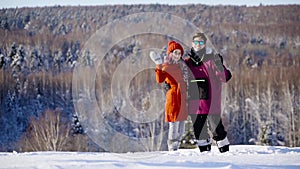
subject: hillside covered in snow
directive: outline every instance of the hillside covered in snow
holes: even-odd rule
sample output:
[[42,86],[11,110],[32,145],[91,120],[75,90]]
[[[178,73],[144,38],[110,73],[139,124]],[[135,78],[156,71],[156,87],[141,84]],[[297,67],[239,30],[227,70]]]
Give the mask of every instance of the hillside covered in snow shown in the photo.
[[[224,125],[228,132],[228,138],[233,145],[244,145],[251,144],[296,147],[300,146],[300,101],[300,34],[300,5],[252,6],[211,6],[199,4],[181,5],[167,5],[153,4],[147,5],[72,6],[64,6],[0,9],[0,140],[0,152],[63,151],[98,152],[109,147],[113,141],[114,146],[120,145],[114,137],[121,135],[134,141],[161,135],[158,139],[143,143],[143,150],[163,150],[161,144],[154,145],[153,143],[166,143],[164,133],[168,127],[163,120],[163,97],[153,97],[152,91],[163,90],[163,86],[155,82],[154,65],[149,59],[147,50],[155,48],[163,51],[169,40],[183,41],[185,37],[191,38],[193,33],[190,28],[194,26],[206,33],[210,42],[222,53],[226,66],[231,70],[233,78],[223,86],[222,105],[222,116]],[[85,47],[88,41],[108,25],[120,22],[125,16],[128,20],[120,29],[106,39],[100,38],[94,40],[95,48],[108,44],[114,39],[121,38],[117,42],[106,48],[104,52],[93,53]],[[135,16],[147,13],[156,16],[164,15],[163,22],[144,22],[141,27],[127,25],[141,23],[150,18],[135,18]],[[145,32],[134,34],[138,29],[145,28],[149,30],[161,28],[169,31],[162,33]],[[107,35],[117,27],[115,26],[97,35]],[[176,29],[178,36],[174,37],[174,32],[170,32],[175,25],[185,29]],[[190,40],[184,46],[186,53],[190,50]],[[78,65],[85,65],[83,69],[76,69]],[[98,62],[94,61],[103,55],[103,59]],[[151,105],[159,110],[151,111]],[[94,101],[92,105],[85,104],[89,101]],[[131,77],[126,79],[127,74]],[[91,69],[95,70],[93,75]]]

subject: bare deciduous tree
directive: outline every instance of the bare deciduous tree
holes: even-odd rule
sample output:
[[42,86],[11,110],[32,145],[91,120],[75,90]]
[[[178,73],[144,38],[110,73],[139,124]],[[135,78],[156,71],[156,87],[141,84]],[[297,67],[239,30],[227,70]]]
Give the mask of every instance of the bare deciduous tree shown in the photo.
[[39,118],[31,118],[30,121],[30,125],[27,130],[23,138],[19,143],[19,145],[21,149],[21,151],[60,151],[64,150],[67,146],[69,135],[70,127],[68,123],[64,122],[64,121],[61,116],[59,111],[55,111],[47,110],[46,112],[42,114]]

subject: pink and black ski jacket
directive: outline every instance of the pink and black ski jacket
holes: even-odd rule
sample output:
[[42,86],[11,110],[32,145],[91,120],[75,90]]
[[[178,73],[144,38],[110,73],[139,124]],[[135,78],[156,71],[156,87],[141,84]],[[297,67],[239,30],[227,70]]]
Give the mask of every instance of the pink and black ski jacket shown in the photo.
[[186,63],[189,69],[189,73],[188,96],[188,110],[189,114],[221,114],[221,100],[222,84],[228,81],[231,77],[231,72],[223,65],[223,69],[218,69],[214,61],[214,56],[211,54],[206,54],[205,58],[199,63],[194,60],[190,56],[190,58],[185,59],[185,64]]

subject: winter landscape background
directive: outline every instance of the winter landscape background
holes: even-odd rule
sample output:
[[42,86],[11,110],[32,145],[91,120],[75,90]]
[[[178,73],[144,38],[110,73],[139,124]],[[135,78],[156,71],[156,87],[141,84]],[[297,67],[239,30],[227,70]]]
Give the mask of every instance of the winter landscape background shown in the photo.
[[[296,147],[300,146],[300,132],[299,128],[300,114],[300,64],[300,36],[300,5],[258,6],[254,7],[240,6],[176,5],[150,5],[79,6],[75,7],[67,6],[4,9],[0,9],[0,96],[0,122],[1,126],[0,135],[0,151],[4,152],[57,151],[106,151],[105,147],[97,142],[98,138],[110,144],[114,139],[105,139],[106,135],[89,138],[91,129],[86,120],[93,119],[92,123],[100,123],[111,126],[114,131],[135,140],[147,139],[141,144],[145,151],[165,150],[164,143],[167,125],[163,121],[163,110],[155,121],[139,123],[127,119],[119,113],[124,101],[119,98],[114,98],[109,94],[112,78],[118,67],[128,56],[133,56],[125,68],[144,59],[146,63],[154,64],[143,56],[138,55],[139,51],[149,47],[153,44],[162,49],[172,37],[168,34],[164,35],[137,35],[129,37],[109,48],[97,71],[95,86],[95,96],[99,105],[114,102],[102,114],[105,120],[100,121],[97,114],[91,117],[82,116],[82,112],[77,112],[74,106],[72,83],[75,65],[79,63],[87,67],[94,67],[94,55],[84,48],[86,41],[98,30],[105,25],[125,16],[143,12],[154,12],[169,13],[189,21],[207,33],[211,42],[223,55],[226,65],[233,73],[233,79],[225,86],[222,100],[223,108],[222,118],[228,131],[228,137],[232,145],[251,144]],[[155,80],[154,69],[147,69],[136,75],[130,82],[128,93],[132,105],[141,113],[148,109],[151,105],[150,91],[163,88]],[[89,71],[81,69],[82,78],[77,80],[82,86],[86,85],[84,77],[90,76]],[[85,86],[79,93],[89,90],[89,86]],[[116,141],[113,146],[123,145]],[[191,133],[188,126],[187,134]],[[12,155],[8,153],[1,157]],[[229,168],[225,165],[220,167]]]

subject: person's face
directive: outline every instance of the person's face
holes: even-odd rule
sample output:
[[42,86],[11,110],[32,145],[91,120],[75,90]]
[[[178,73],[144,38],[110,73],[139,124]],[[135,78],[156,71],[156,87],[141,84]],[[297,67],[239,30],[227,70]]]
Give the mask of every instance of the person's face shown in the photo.
[[200,37],[197,37],[193,39],[192,46],[193,48],[196,52],[199,51],[205,47],[205,43],[204,39]]
[[181,50],[177,49],[175,49],[171,54],[172,60],[176,62],[177,62],[180,60],[182,53],[181,55]]

